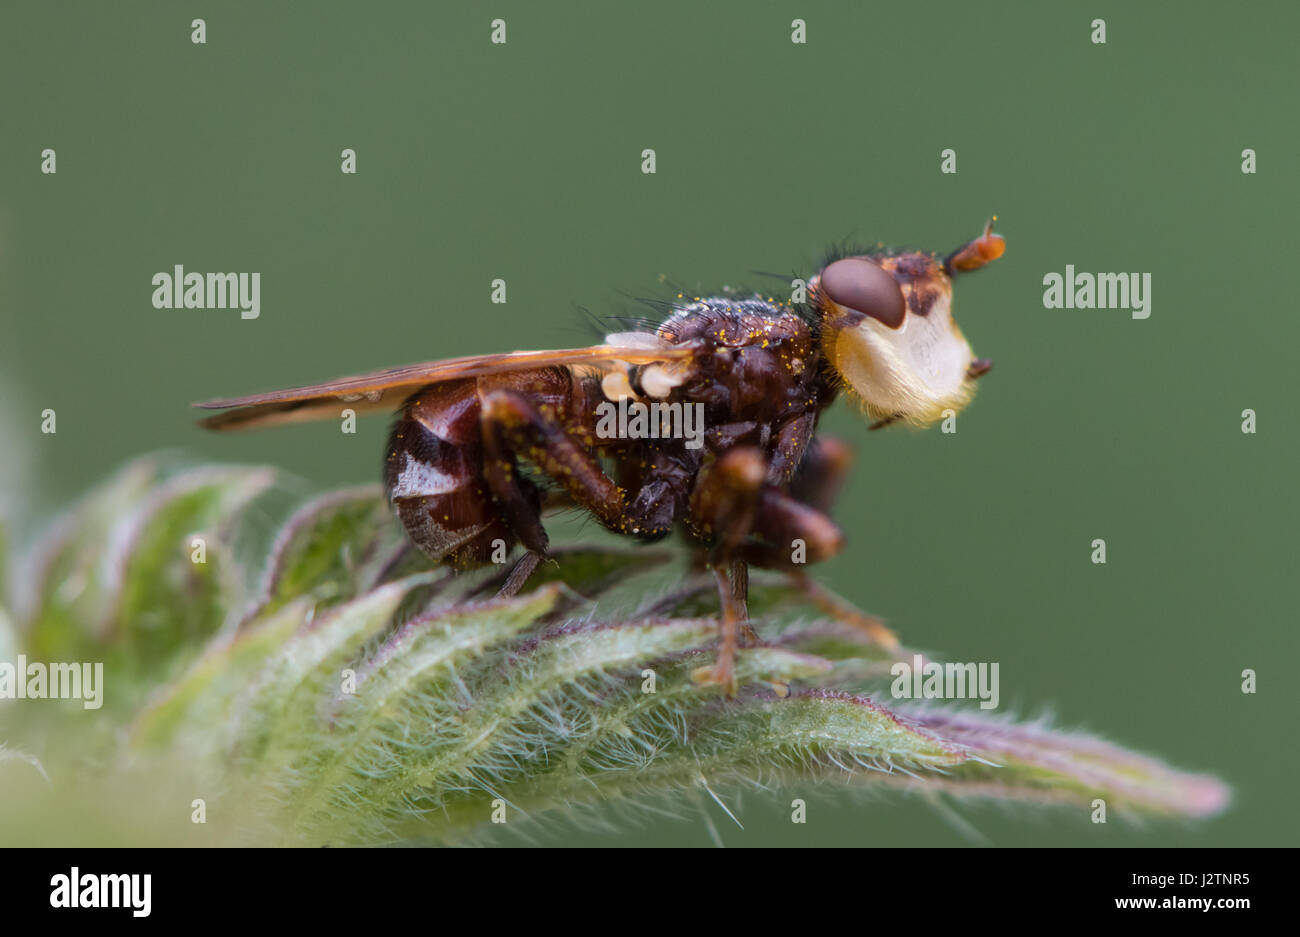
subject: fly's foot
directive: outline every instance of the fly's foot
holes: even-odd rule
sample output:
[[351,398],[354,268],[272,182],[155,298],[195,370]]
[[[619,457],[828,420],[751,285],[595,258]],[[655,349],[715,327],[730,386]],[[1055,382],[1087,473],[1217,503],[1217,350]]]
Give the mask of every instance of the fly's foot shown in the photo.
[[718,660],[711,666],[700,667],[692,672],[692,678],[695,683],[702,686],[722,686],[728,696],[735,696],[737,691],[737,683],[734,671],[734,649],[730,654],[725,650],[719,654]]

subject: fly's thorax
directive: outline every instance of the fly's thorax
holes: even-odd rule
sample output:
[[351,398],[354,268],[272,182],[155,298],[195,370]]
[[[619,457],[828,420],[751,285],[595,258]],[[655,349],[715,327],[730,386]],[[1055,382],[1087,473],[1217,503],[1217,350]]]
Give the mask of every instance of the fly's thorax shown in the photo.
[[814,301],[821,315],[821,341],[826,358],[845,386],[859,399],[872,420],[900,420],[923,426],[942,418],[945,410],[960,411],[972,397],[975,383],[969,372],[975,355],[952,316],[952,281],[941,263],[927,253],[908,253],[890,256],[845,258],[829,265],[810,286]]
[[[808,324],[789,305],[758,297],[739,300],[728,297],[713,297],[679,307],[661,329],[661,334],[670,334],[676,343],[690,342],[700,348],[671,394],[673,398],[705,404],[710,425],[738,420],[752,420],[764,424],[777,424],[819,404],[819,350]],[[645,375],[639,381],[646,387]]]

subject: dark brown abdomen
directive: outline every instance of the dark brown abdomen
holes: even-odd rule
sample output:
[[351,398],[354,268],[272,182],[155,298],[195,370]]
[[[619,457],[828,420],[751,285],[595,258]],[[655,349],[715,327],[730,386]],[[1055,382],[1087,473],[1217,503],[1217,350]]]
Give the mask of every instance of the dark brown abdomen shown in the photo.
[[411,397],[393,428],[388,445],[384,476],[387,495],[413,542],[429,557],[463,569],[490,561],[496,540],[504,542],[502,556],[512,548],[516,539],[498,511],[480,471],[483,457],[480,418],[481,406],[474,378],[426,387]]

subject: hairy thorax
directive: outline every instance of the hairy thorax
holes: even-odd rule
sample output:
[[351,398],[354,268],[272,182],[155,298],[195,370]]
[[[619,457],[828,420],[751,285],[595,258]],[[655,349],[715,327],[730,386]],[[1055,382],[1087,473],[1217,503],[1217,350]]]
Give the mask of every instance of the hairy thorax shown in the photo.
[[703,403],[710,426],[717,428],[736,423],[752,422],[770,427],[818,407],[816,389],[821,378],[819,352],[807,323],[788,308],[758,300],[707,299],[681,308],[660,327],[659,335],[675,343],[697,341],[706,349],[694,360],[690,376],[672,395],[672,399]]

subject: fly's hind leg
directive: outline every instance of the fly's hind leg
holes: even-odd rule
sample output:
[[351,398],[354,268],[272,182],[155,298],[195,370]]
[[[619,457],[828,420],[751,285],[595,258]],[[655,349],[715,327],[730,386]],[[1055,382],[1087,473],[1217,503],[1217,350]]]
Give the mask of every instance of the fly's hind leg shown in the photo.
[[514,597],[518,594],[545,557],[543,553],[528,549],[516,563],[498,592],[498,598]]
[[697,682],[722,685],[733,695],[736,688],[734,664],[742,629],[750,640],[757,638],[747,618],[748,566],[741,553],[744,542],[753,528],[768,466],[761,452],[753,447],[739,447],[726,453],[702,471],[690,500],[690,524],[697,535],[711,543],[709,558],[719,592],[721,611],[719,627],[720,643],[718,658],[713,666],[698,669],[693,675]]
[[559,424],[543,415],[522,393],[501,389],[486,396],[482,410],[484,453],[483,474],[501,510],[527,552],[518,562],[502,587],[500,595],[516,595],[543,559],[548,556],[549,541],[540,519],[540,501],[531,485],[519,476],[518,458],[525,458],[558,484],[572,501],[592,512],[605,526],[617,531],[626,530],[623,493],[603,471],[598,461]]

